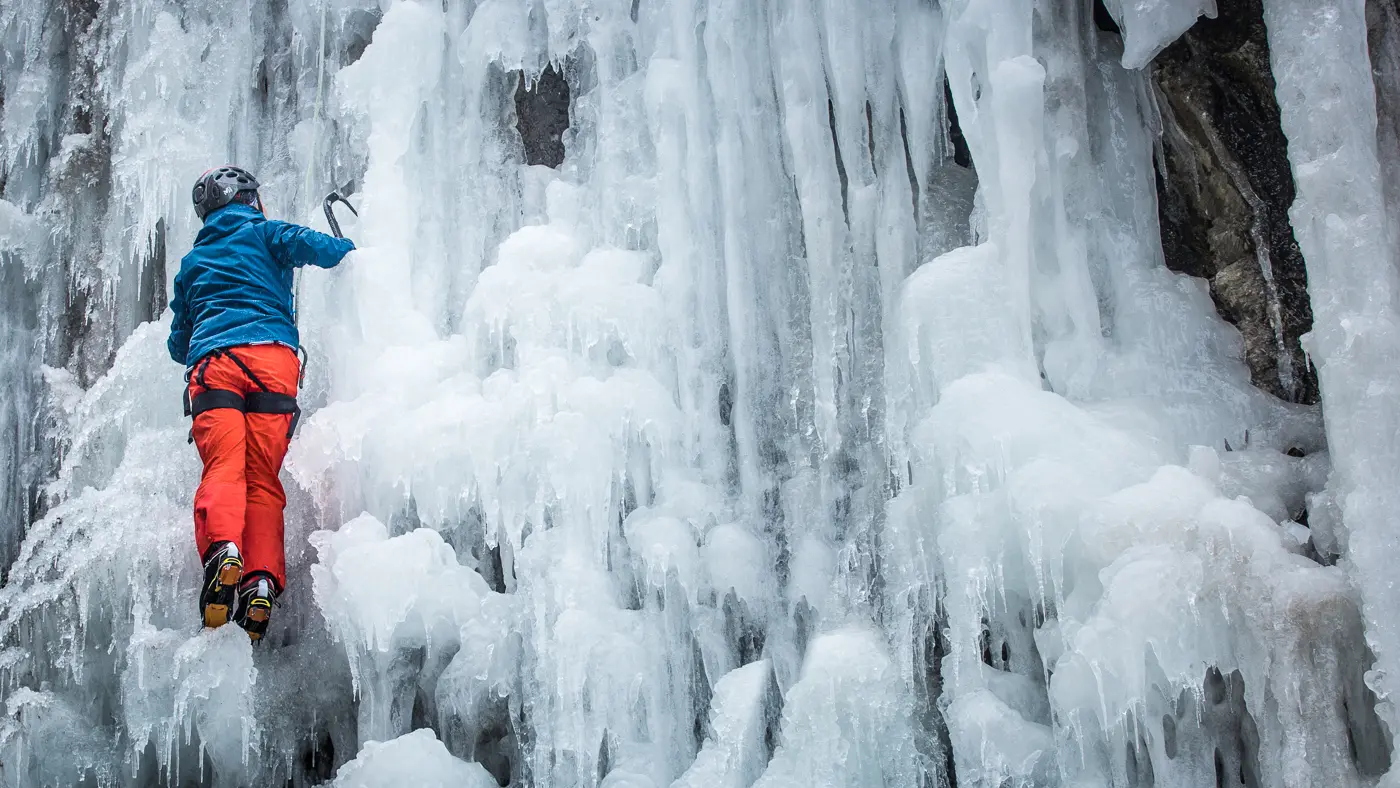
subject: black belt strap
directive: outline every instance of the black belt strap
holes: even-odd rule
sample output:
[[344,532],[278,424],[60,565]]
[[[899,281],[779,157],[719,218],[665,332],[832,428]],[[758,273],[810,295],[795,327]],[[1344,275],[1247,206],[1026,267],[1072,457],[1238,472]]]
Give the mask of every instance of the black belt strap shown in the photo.
[[187,412],[191,417],[195,417],[207,411],[217,409],[233,409],[246,412],[247,408],[244,397],[233,391],[218,389],[209,389],[190,399],[186,390],[186,397],[188,401]]
[[296,397],[290,395],[272,392],[250,392],[244,399],[246,404],[244,411],[250,413],[293,414],[299,412]]
[[290,395],[272,392],[250,392],[246,398],[246,413],[287,414],[292,416],[287,435],[288,441],[293,437],[301,415],[301,411],[295,397]]

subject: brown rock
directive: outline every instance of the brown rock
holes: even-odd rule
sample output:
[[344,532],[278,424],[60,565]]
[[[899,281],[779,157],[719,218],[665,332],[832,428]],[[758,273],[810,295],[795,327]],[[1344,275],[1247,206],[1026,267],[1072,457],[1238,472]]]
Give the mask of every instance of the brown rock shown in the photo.
[[1239,0],[1222,4],[1218,19],[1203,19],[1153,61],[1153,79],[1164,123],[1158,185],[1163,244],[1168,268],[1207,279],[1219,313],[1238,328],[1244,340],[1246,362],[1254,384],[1290,402],[1318,402],[1317,379],[1299,344],[1299,337],[1311,328],[1312,318],[1303,259],[1287,217],[1295,192],[1275,96],[1260,0]]

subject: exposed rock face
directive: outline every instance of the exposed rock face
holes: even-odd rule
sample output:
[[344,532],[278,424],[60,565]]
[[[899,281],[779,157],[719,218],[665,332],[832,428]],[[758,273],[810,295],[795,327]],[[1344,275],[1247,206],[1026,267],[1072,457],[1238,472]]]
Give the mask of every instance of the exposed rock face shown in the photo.
[[1303,259],[1287,216],[1295,193],[1276,101],[1260,0],[1235,0],[1221,4],[1218,19],[1201,19],[1189,32],[1159,55],[1152,66],[1163,126],[1158,185],[1163,244],[1167,265],[1175,271],[1206,278],[1220,314],[1239,329],[1244,339],[1245,356],[1254,384],[1288,401],[1316,403],[1319,397],[1316,376],[1299,345],[1299,337],[1311,328],[1312,318]]
[[532,82],[520,75],[515,94],[517,125],[523,145],[526,163],[557,168],[564,160],[565,152],[563,136],[569,125],[570,90],[564,75],[551,64]]

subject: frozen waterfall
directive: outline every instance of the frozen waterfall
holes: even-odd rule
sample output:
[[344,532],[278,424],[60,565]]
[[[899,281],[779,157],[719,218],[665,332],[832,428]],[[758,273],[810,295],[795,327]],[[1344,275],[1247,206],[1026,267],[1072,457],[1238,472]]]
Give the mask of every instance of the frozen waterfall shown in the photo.
[[[550,788],[1280,788],[1400,786],[1392,761],[1400,714],[1400,16],[1378,0],[981,0],[0,0],[0,560],[0,786],[504,786]],[[181,369],[166,356],[168,286],[199,225],[186,199],[198,173],[229,160],[257,172],[270,215],[324,229],[319,197],[348,182],[360,215],[342,223],[359,247],[340,268],[301,276],[297,311],[310,364],[301,399],[307,413],[285,464],[289,590],[257,648],[235,627],[200,631],[190,505],[201,467],[180,412]],[[1199,99],[1229,123],[1230,94],[1167,95],[1156,58],[1210,58],[1199,29],[1272,93],[1259,111],[1288,142],[1272,181],[1251,174],[1266,154],[1183,112]],[[1172,270],[1165,247],[1245,259],[1211,281]],[[1292,235],[1307,269],[1284,270],[1265,215],[1283,193]],[[1300,340],[1285,296],[1304,275],[1311,330]],[[1212,219],[1184,243],[1173,190]],[[1202,150],[1192,185],[1175,184],[1170,150]]]

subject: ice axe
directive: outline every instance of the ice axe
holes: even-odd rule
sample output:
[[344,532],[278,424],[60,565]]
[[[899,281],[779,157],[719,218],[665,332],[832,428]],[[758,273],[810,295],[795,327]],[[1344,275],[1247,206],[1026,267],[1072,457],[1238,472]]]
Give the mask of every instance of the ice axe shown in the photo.
[[357,218],[359,213],[344,195],[349,192],[353,191],[354,182],[352,181],[344,186],[329,193],[323,201],[323,209],[329,225],[335,237],[340,238],[344,237],[333,210],[333,205],[337,202],[344,203]]

